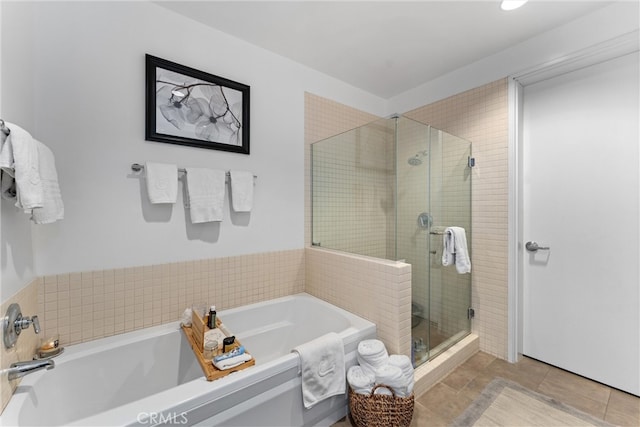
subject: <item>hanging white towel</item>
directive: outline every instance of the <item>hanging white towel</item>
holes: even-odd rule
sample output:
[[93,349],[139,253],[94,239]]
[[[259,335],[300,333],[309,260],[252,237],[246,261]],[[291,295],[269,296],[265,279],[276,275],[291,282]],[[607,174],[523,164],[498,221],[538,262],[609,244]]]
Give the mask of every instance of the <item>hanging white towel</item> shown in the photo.
[[[44,197],[39,168],[38,148],[36,142],[27,131],[12,123],[5,123],[11,132],[7,137],[0,153],[0,167],[3,171],[3,179],[2,188],[4,198],[11,198],[15,195],[16,201],[15,206],[30,214],[32,209],[43,206]],[[10,190],[13,185],[12,178],[15,182],[15,190]]]
[[43,202],[42,207],[32,209],[32,219],[35,224],[48,224],[64,218],[64,207],[61,195],[55,163],[55,158],[53,152],[46,146],[38,141],[36,141],[39,159],[39,168],[43,193]]
[[188,206],[190,210],[191,223],[200,223],[216,221],[222,221],[225,190],[225,180],[226,174],[224,170],[219,170],[200,168],[186,168],[186,174],[188,201]]
[[175,203],[177,200],[178,186],[178,174],[177,165],[160,163],[147,162],[145,165],[146,180],[149,199],[152,204],[169,203]]
[[356,356],[359,364],[368,375],[375,376],[376,369],[389,363],[388,353],[384,344],[382,341],[376,339],[362,340],[358,345]]
[[443,247],[442,264],[445,266],[455,264],[458,274],[471,273],[471,264],[468,252],[466,234],[464,228],[460,227],[448,227],[444,230],[443,239]]
[[364,371],[361,366],[355,365],[356,366],[351,366],[347,372],[347,381],[352,389],[355,393],[360,394],[370,395],[373,387],[374,386],[375,376],[369,374]]
[[[16,191],[15,180],[13,176],[13,172],[10,173],[5,171],[4,168],[0,167],[0,196],[7,200],[15,200],[16,196]],[[9,158],[13,159],[13,153],[9,154],[9,150],[13,150],[7,145],[7,152],[4,152],[6,139],[8,139],[8,135],[3,132],[0,132],[0,163],[3,163],[2,158]],[[4,162],[8,164],[5,160]]]
[[254,180],[253,173],[246,171],[234,171],[230,171],[231,193],[232,207],[235,212],[251,212],[253,201],[253,192]]
[[302,389],[304,406],[308,409],[324,399],[346,392],[346,381],[344,357],[344,348],[342,340],[338,334],[332,332],[302,345],[296,347],[292,350],[298,353],[301,361]]

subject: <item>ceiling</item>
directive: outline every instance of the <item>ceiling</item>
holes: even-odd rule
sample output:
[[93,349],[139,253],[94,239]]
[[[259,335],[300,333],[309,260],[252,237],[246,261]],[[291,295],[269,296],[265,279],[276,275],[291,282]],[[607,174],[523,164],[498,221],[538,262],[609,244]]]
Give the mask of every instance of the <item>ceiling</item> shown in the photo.
[[505,49],[612,3],[614,1],[531,0],[518,10],[507,12],[500,9],[498,0],[461,1],[457,0],[424,1],[184,1],[159,1],[158,4],[190,18],[300,63],[385,99],[395,96],[447,73]]

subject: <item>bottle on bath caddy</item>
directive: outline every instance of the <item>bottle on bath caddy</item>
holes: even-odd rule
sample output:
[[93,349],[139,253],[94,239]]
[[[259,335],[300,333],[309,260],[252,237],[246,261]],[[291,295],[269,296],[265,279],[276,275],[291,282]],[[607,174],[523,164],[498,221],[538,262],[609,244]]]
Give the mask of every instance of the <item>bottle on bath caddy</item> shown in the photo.
[[213,304],[210,308],[208,320],[208,325],[209,329],[215,329],[217,325],[216,324],[216,318],[217,314],[216,313],[216,308]]

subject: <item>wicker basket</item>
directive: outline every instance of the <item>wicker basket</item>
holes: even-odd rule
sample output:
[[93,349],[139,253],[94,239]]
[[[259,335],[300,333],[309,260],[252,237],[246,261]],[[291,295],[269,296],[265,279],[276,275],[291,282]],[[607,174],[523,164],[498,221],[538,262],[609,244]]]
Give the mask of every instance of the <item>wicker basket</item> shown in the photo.
[[[414,397],[413,393],[407,397],[396,397],[394,391],[389,387],[382,384],[378,384],[372,390],[370,395],[359,394],[354,392],[349,386],[349,407],[352,420],[357,427],[408,427],[412,419],[414,407]],[[392,395],[375,394],[376,388],[384,387],[391,391]]]

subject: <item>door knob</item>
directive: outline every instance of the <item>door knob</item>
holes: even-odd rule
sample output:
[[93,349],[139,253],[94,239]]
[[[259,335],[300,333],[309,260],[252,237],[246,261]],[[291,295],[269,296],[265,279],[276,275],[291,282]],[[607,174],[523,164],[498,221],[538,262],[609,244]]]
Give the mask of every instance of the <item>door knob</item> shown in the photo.
[[532,241],[530,241],[525,244],[526,251],[535,252],[539,250],[549,250],[550,248],[551,247],[547,247],[539,246],[538,242]]

